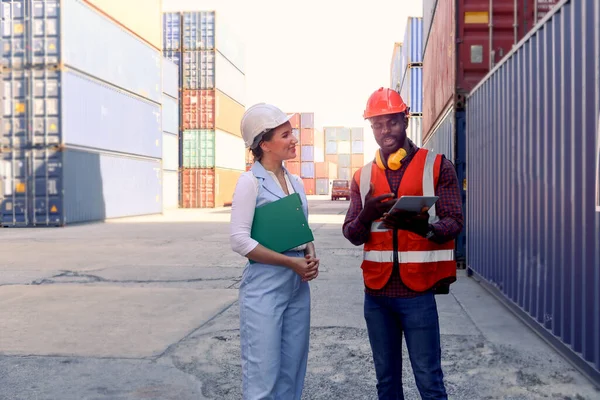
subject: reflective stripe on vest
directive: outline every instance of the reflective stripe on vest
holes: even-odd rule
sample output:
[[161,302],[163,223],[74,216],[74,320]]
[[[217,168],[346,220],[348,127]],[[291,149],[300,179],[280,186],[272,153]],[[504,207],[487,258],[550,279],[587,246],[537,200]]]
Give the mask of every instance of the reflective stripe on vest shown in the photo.
[[[399,263],[426,263],[435,262],[454,261],[454,250],[432,250],[430,251],[416,251],[398,252],[398,259]],[[364,260],[367,261],[382,263],[387,262],[393,262],[393,251],[372,251],[364,251]]]

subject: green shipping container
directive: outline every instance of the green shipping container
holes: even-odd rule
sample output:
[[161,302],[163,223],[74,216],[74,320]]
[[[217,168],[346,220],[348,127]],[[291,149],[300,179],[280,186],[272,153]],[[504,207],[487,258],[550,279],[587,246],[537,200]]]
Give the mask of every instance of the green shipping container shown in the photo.
[[183,168],[215,168],[215,130],[200,129],[202,130],[185,130],[183,133]]

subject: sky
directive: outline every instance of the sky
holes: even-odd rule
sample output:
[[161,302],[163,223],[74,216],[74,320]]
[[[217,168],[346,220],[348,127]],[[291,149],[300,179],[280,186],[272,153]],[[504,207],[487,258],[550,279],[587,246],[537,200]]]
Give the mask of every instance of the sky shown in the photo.
[[272,103],[286,112],[315,112],[315,126],[361,126],[365,128],[365,154],[374,154],[377,148],[369,124],[361,118],[366,102],[371,93],[380,87],[389,87],[391,59],[394,43],[402,41],[407,18],[411,16],[422,16],[422,0],[383,0],[357,1],[353,7],[345,0],[163,0],[163,11],[206,10],[217,10],[217,18],[225,18],[228,24],[243,40],[245,49],[246,77],[246,107],[259,102]]

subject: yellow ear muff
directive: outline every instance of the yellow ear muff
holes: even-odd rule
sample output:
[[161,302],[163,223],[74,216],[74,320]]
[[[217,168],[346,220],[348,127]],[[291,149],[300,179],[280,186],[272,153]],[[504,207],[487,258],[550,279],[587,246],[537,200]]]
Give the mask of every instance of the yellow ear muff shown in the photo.
[[406,157],[407,153],[404,148],[400,148],[399,150],[392,154],[388,158],[387,163],[383,159],[381,155],[381,149],[376,152],[375,160],[378,167],[383,170],[387,169],[394,170],[398,170],[401,166],[401,161]]

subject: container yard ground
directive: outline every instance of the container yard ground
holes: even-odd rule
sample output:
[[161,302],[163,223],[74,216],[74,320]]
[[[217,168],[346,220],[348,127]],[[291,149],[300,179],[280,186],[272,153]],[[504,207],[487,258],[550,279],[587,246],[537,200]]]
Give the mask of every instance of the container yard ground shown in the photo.
[[[228,239],[228,208],[209,210],[174,210],[160,216],[129,218],[103,223],[48,229],[0,229],[2,261],[0,268],[0,399],[219,399],[240,399],[240,374],[237,289],[244,261],[230,250]],[[462,273],[449,296],[437,296],[440,312],[446,383],[450,399],[598,399],[600,394],[576,371],[485,291]],[[348,201],[331,202],[327,197],[311,197],[311,218],[322,264],[320,277],[311,284],[313,304],[311,347],[304,399],[375,399],[375,380],[362,311],[362,284],[359,266],[360,252],[341,236],[341,226]],[[409,362],[405,354],[406,399],[418,399]]]

